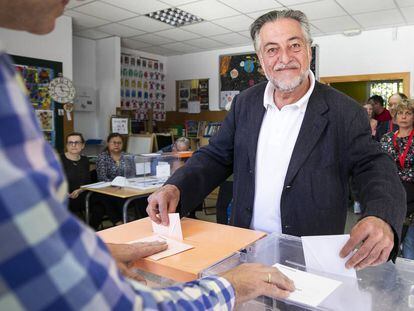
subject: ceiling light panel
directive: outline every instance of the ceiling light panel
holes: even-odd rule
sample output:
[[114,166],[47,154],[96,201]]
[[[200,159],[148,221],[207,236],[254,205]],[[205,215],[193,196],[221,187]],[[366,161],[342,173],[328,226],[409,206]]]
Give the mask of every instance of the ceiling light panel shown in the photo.
[[203,21],[203,19],[190,13],[189,13],[178,8],[169,8],[146,14],[149,17],[167,24],[174,27],[178,27],[188,25],[195,24]]

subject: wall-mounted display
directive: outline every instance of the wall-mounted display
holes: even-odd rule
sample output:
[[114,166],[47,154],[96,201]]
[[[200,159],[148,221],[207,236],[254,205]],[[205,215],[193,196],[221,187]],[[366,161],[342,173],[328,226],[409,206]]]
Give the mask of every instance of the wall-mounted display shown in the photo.
[[261,67],[260,62],[256,54],[257,53],[243,53],[245,54],[222,55],[219,58],[220,82],[220,97],[219,108],[224,109],[229,99],[229,95],[232,94],[231,101],[234,96],[236,91],[240,92],[254,85],[267,80]]
[[166,117],[165,107],[166,97],[164,64],[158,60],[144,58],[135,55],[121,54],[121,109],[126,110],[134,110],[137,117],[142,121],[149,119],[148,113],[151,108],[153,111],[153,119],[156,121],[165,121]]
[[63,151],[63,146],[64,128],[63,124],[65,121],[63,114],[58,114],[58,111],[63,111],[63,104],[54,101],[51,97],[49,91],[49,83],[59,75],[62,71],[62,63],[53,61],[26,57],[11,55],[16,69],[21,75],[27,89],[30,101],[36,111],[36,115],[38,119],[46,140],[59,151]]
[[209,93],[208,89],[209,79],[193,79],[191,80],[180,80],[176,81],[176,95],[177,111],[182,112],[189,112],[189,102],[199,102],[201,110],[209,110]]

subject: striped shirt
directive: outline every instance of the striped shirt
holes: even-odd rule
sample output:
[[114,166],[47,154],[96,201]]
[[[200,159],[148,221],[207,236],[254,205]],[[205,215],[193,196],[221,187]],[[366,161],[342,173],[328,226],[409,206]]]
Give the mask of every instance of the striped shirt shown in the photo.
[[8,56],[0,51],[0,246],[0,310],[19,310],[23,309],[38,310],[133,310],[172,310],[176,309],[197,310],[213,309],[220,310],[233,308],[235,301],[234,289],[226,279],[218,277],[211,277],[162,289],[152,289],[122,276],[102,240],[97,237],[94,232],[82,224],[67,211],[66,204],[67,184],[63,175],[61,166],[51,147],[44,139],[33,110],[24,92],[24,85],[20,76],[16,74]]

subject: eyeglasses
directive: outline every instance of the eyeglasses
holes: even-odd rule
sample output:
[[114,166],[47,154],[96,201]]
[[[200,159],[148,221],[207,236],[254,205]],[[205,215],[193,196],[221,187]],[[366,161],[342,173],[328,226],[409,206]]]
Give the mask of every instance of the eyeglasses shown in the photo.
[[115,145],[122,145],[122,142],[115,141],[111,141],[113,142],[110,142],[110,144]]
[[77,146],[83,144],[83,142],[81,141],[69,141],[68,140],[67,145],[72,146]]

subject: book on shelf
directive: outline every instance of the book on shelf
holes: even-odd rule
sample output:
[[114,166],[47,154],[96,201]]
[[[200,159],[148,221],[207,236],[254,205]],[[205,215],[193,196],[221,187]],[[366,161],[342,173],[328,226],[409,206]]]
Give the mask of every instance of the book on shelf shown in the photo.
[[187,137],[192,138],[197,137],[198,133],[198,121],[192,120],[185,120],[185,124],[186,134]]
[[209,122],[207,126],[206,126],[204,130],[204,134],[203,137],[211,137],[215,135],[219,130],[221,126],[221,122]]

